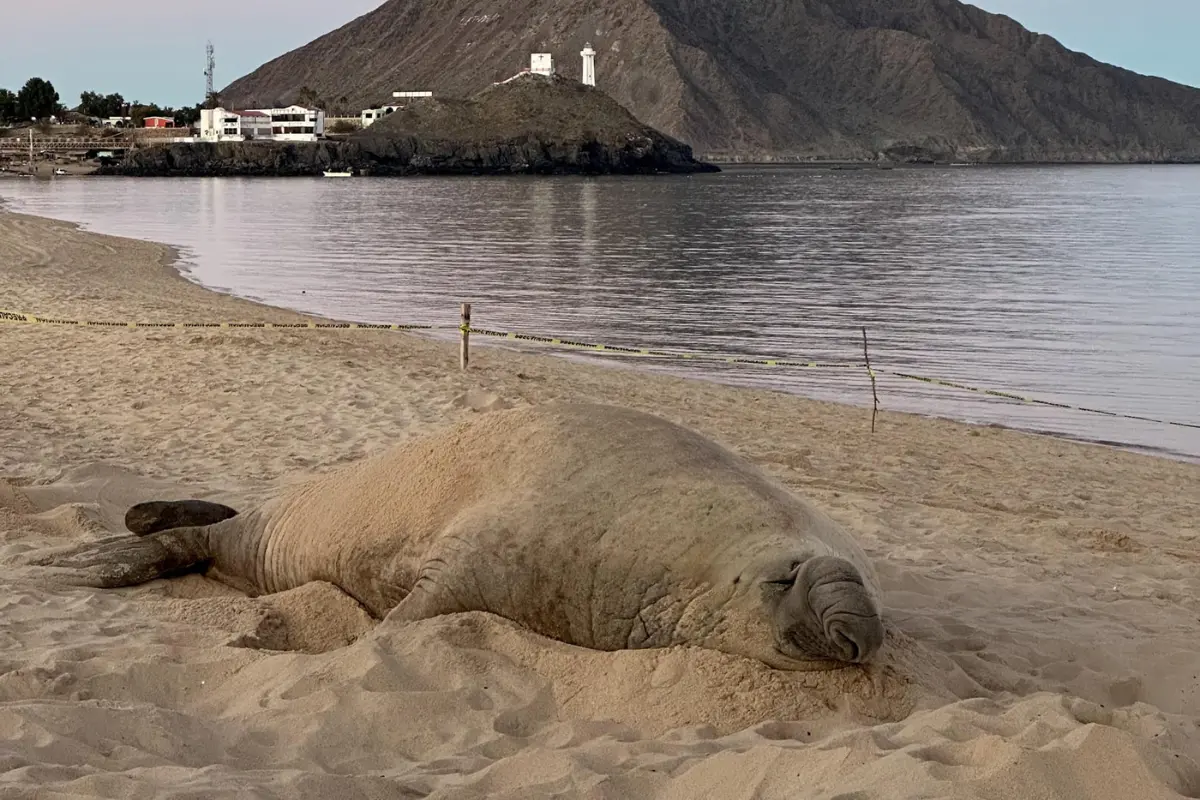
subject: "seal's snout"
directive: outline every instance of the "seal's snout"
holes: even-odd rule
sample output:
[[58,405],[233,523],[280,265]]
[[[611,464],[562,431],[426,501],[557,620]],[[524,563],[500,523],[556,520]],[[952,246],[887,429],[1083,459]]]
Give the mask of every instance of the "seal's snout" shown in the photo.
[[826,629],[831,644],[841,652],[843,661],[858,664],[868,662],[882,646],[884,635],[882,622],[877,615],[868,618],[854,617],[838,618],[827,624]]
[[795,581],[779,607],[787,637],[800,649],[848,663],[861,664],[870,661],[880,649],[884,640],[884,629],[878,604],[855,566],[845,559],[821,555],[807,560],[798,571]]

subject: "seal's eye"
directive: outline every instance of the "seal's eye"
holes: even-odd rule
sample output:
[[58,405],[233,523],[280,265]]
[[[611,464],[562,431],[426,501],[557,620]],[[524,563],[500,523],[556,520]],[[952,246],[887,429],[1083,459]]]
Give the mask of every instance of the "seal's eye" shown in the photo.
[[794,585],[796,581],[801,563],[800,561],[796,560],[789,565],[786,575],[776,579],[764,581],[766,584],[784,587],[790,587]]

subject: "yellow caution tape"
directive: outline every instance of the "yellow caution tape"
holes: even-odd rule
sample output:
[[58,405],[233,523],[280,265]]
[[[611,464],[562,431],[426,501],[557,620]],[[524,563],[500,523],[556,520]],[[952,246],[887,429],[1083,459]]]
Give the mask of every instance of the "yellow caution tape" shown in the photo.
[[631,347],[581,341],[557,337],[505,331],[471,328],[471,333],[517,341],[530,342],[606,354],[653,358],[668,360],[680,360],[795,368],[858,368],[864,365],[860,362],[826,362],[760,358],[747,356],[662,350],[640,347]]
[[204,329],[221,328],[258,329],[320,329],[365,330],[432,330],[443,326],[419,324],[357,323],[333,322],[329,323],[311,322],[285,323],[255,322],[130,322],[73,320],[44,317],[18,312],[0,310],[0,322],[19,322],[54,325],[73,326],[135,328],[171,328]]
[[863,363],[805,361],[650,349],[580,341],[566,338],[477,328],[461,325],[343,323],[179,322],[133,322],[69,320],[38,316],[21,312],[0,310],[0,321],[72,326],[136,328],[200,328],[317,329],[369,330],[453,330],[485,336],[589,351],[602,354],[639,356],[655,358],[793,368],[860,368]]
[[828,362],[677,351],[603,344],[550,336],[476,328],[465,325],[300,322],[296,323],[239,322],[129,322],[72,320],[43,317],[21,312],[0,310],[0,322],[118,328],[175,328],[198,329],[227,328],[258,329],[381,330],[452,330],[515,341],[536,343],[608,355],[629,356],[656,359],[791,368],[837,369],[866,367],[872,381],[878,374],[887,374],[898,378],[995,397],[1021,403],[1101,415],[1105,416],[1200,430],[1200,423],[1192,423],[1110,411],[1028,397],[1011,392],[968,385],[963,383],[909,373],[875,369],[863,362]]
[[1025,404],[1042,406],[1132,420],[1196,429],[1200,429],[1200,423],[1191,423],[1079,406],[1025,396],[1006,391],[977,387],[958,382],[907,373],[890,371],[881,371],[886,374],[903,379],[995,397]]

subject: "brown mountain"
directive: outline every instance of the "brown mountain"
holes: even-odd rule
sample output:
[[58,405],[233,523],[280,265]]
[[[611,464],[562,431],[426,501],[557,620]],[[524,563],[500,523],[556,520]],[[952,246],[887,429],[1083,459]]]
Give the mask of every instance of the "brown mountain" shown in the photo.
[[643,122],[693,145],[701,156],[938,159],[998,161],[1200,160],[1200,90],[1117,68],[1064,48],[1051,37],[1029,32],[1013,20],[952,0],[611,0],[605,3],[553,0],[389,0],[379,8],[235,81],[222,92],[227,105],[250,106],[295,100],[304,88],[313,90],[327,103],[356,109],[389,100],[393,90],[432,90],[436,95],[467,96],[528,66],[529,52],[551,52],[561,74],[578,79],[584,42],[596,48],[597,84]]

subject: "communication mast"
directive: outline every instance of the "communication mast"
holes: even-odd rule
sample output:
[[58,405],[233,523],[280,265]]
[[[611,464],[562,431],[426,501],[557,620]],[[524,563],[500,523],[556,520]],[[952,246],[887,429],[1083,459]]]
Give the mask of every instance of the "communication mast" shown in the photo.
[[206,68],[204,73],[206,80],[206,86],[204,102],[206,107],[213,101],[214,95],[214,82],[215,66],[214,47],[211,41],[206,42]]

